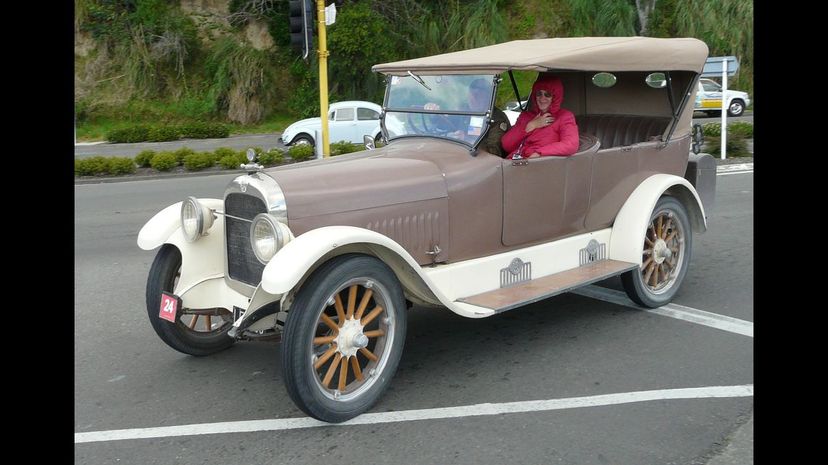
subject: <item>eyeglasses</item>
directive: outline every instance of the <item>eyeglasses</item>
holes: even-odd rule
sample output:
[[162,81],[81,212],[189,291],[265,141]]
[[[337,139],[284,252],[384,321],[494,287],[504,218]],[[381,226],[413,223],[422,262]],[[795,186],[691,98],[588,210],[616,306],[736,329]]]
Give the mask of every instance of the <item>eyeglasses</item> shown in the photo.
[[551,98],[552,96],[552,94],[544,90],[539,90],[536,92],[536,96],[538,97],[542,97]]

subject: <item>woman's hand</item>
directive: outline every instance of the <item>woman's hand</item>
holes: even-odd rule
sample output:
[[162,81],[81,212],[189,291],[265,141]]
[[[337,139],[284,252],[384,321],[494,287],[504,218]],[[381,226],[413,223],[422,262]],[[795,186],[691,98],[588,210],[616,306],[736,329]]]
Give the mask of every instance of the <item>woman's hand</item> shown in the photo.
[[548,112],[544,112],[546,113],[540,114],[533,119],[526,125],[525,132],[529,133],[534,130],[540,128],[545,127],[553,123],[556,119]]

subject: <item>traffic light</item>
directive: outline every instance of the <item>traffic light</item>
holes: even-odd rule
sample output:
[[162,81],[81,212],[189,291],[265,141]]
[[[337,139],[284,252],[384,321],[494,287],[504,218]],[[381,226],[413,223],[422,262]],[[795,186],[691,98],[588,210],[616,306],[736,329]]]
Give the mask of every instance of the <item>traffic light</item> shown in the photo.
[[310,51],[313,47],[313,9],[312,0],[289,0],[289,18],[290,24],[291,46],[304,55],[303,59],[307,58]]

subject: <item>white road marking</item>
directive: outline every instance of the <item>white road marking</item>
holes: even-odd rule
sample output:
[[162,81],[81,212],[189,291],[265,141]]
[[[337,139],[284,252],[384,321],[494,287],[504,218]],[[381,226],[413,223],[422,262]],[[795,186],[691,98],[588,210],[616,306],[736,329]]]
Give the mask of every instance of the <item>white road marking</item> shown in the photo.
[[163,427],[130,429],[75,433],[75,443],[104,442],[122,440],[177,437],[182,436],[288,430],[321,427],[336,427],[427,420],[546,411],[587,407],[606,406],[640,402],[683,399],[722,398],[753,397],[753,384],[748,385],[718,386],[641,391],[582,397],[500,403],[495,404],[489,403],[453,407],[364,414],[346,422],[338,424],[325,423],[311,418],[295,418],[196,424]]
[[640,306],[630,300],[624,292],[604,288],[594,285],[589,285],[571,291],[572,293],[642,310],[726,331],[747,336],[753,337],[753,323],[751,322],[671,303],[667,305],[653,309]]
[[736,174],[753,173],[753,163],[743,163],[739,164],[721,165],[717,167],[717,175],[721,176],[726,175]]

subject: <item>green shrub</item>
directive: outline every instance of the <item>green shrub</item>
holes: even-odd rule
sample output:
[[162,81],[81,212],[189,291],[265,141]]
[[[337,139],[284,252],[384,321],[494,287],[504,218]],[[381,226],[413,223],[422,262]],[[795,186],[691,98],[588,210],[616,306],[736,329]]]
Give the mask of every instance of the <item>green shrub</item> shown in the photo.
[[747,138],[753,138],[753,124],[748,122],[738,121],[737,122],[729,123],[728,126],[728,134],[737,135]]
[[134,159],[135,163],[140,167],[150,167],[151,160],[156,153],[155,151],[151,150],[144,150],[137,154]]
[[330,146],[330,155],[335,156],[359,151],[364,150],[364,145],[351,143],[343,140],[338,142],[332,143]]
[[109,173],[115,175],[133,174],[136,170],[136,165],[133,159],[126,157],[111,157],[109,163]]
[[109,173],[110,167],[110,159],[100,156],[99,156],[75,160],[75,174],[78,176],[90,176]]
[[244,162],[241,162],[237,156],[227,155],[218,160],[218,164],[225,169],[239,169],[240,165],[246,162],[246,157]]
[[218,123],[197,122],[184,124],[179,127],[179,133],[182,138],[202,139],[209,138],[225,138],[229,136],[230,130],[228,126]]
[[[753,138],[753,123],[738,121],[736,122],[728,123],[728,135],[740,136],[744,138]],[[703,125],[703,132],[705,136],[716,137],[721,137],[721,123],[707,123]]]
[[152,158],[150,163],[151,167],[159,171],[169,171],[174,167],[178,165],[176,157],[172,152],[164,151],[166,152],[159,152]]
[[139,125],[110,131],[106,135],[107,140],[112,143],[127,143],[142,142],[148,140],[150,129],[149,127]]
[[185,147],[181,148],[176,150],[172,153],[175,155],[178,165],[183,165],[187,156],[197,153],[192,149]]
[[264,166],[271,166],[283,163],[284,161],[284,152],[279,149],[274,147],[265,152],[259,154],[257,158],[258,162],[259,163]]
[[315,155],[314,151],[314,147],[310,145],[294,145],[289,148],[288,153],[291,159],[297,162],[307,160],[311,158]]
[[200,152],[198,153],[193,153],[186,156],[184,160],[184,167],[190,171],[196,171],[214,166],[216,161],[214,154],[207,152]]
[[149,129],[147,136],[147,141],[158,142],[178,140],[180,134],[178,128],[174,126],[156,126]]
[[[734,134],[727,136],[726,157],[730,158],[745,157],[750,157],[751,155],[747,148],[747,141],[743,136]],[[715,156],[721,152],[721,136],[706,136],[705,139],[703,151]]]
[[225,157],[230,156],[234,156],[239,152],[234,149],[226,147],[220,147],[213,152],[215,159],[219,160]]

